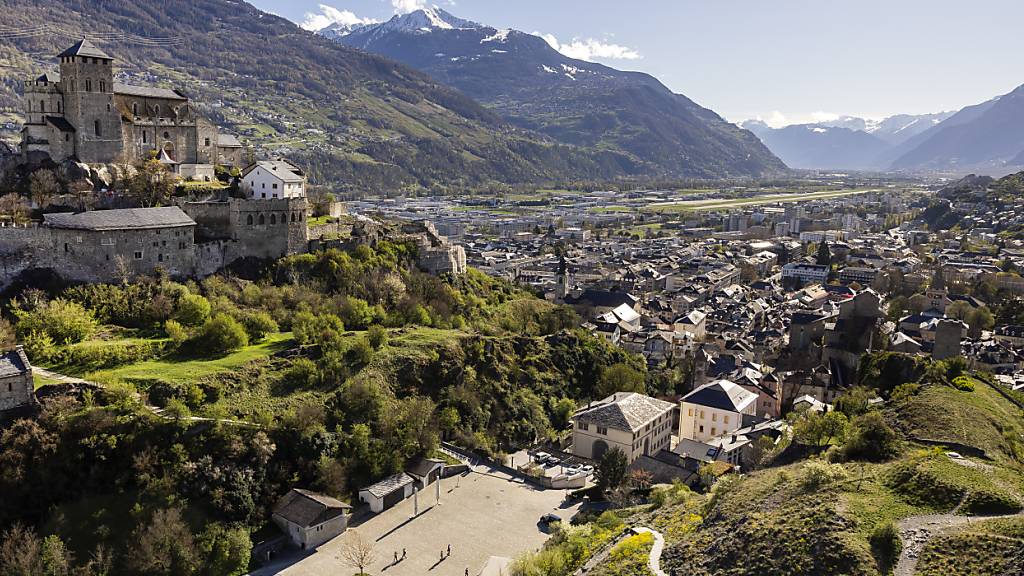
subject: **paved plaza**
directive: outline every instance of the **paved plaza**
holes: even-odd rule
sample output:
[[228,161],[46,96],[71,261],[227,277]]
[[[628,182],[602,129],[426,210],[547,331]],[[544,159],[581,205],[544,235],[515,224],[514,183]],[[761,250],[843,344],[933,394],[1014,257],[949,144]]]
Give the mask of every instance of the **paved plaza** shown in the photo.
[[[567,520],[578,511],[578,504],[568,508],[560,508],[566,492],[562,490],[540,490],[485,467],[476,467],[471,474],[441,480],[441,505],[436,505],[436,489],[432,486],[419,493],[420,514],[412,519],[414,503],[412,497],[353,528],[290,566],[258,570],[255,574],[262,576],[277,574],[293,576],[318,575],[348,575],[358,571],[339,559],[340,551],[356,532],[374,543],[378,559],[368,570],[369,574],[387,576],[429,575],[444,576],[464,576],[466,569],[473,575],[499,576],[502,572],[498,567],[526,551],[540,548],[549,536],[539,529],[537,522],[543,514],[553,512]],[[394,564],[394,554],[401,556],[405,548],[406,559]],[[441,554],[451,544],[451,556],[441,560]]]

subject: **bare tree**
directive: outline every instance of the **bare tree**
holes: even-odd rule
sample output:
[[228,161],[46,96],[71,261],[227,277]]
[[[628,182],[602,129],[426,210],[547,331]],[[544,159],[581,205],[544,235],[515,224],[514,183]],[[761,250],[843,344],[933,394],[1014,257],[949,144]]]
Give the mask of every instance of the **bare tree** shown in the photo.
[[348,565],[358,569],[360,574],[365,574],[365,568],[377,560],[377,554],[373,542],[367,539],[360,534],[354,532],[349,540],[342,547],[339,558]]
[[16,523],[4,532],[0,538],[0,573],[13,576],[33,576],[42,572],[41,544],[38,536],[33,529],[18,523]]
[[60,193],[60,184],[56,176],[52,170],[46,169],[42,169],[31,173],[29,185],[30,197],[38,209],[44,209],[49,203],[52,197]]
[[29,219],[29,211],[25,201],[22,197],[15,193],[10,193],[0,196],[0,214],[9,218],[11,222],[18,224],[25,222]]

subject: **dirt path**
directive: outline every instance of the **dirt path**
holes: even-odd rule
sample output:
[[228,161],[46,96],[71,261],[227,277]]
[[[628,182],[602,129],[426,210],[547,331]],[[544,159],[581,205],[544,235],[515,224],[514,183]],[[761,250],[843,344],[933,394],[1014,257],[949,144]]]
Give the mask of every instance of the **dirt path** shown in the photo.
[[[89,386],[102,387],[102,385],[97,383],[51,371],[37,366],[32,367],[34,373],[49,379],[63,383]],[[260,424],[230,419],[215,419],[203,417],[191,416],[180,419],[190,422],[200,423],[203,422],[214,422],[231,426],[255,428],[261,428]],[[165,410],[149,404],[144,404],[145,408],[155,415],[165,420],[177,420],[175,416],[167,414]]]
[[648,567],[655,576],[669,576],[660,568],[660,561],[664,548],[665,543],[663,535],[659,532],[649,528],[643,527],[639,527],[634,529],[637,533],[649,533],[653,535],[655,539],[649,557]]
[[898,523],[899,533],[903,544],[903,548],[897,565],[894,571],[894,576],[913,576],[916,572],[916,567],[921,553],[932,537],[952,528],[976,522],[995,519],[1010,518],[1022,515],[976,516],[963,516],[951,513],[947,514],[911,516],[902,520]]

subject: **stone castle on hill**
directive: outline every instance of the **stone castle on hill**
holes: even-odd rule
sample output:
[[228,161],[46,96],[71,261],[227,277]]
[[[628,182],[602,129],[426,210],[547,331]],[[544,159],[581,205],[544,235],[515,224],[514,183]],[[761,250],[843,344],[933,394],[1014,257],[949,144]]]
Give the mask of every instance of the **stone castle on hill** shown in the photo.
[[[26,120],[22,134],[22,158],[28,163],[45,157],[57,162],[72,161],[95,164],[154,157],[173,166],[180,177],[212,180],[214,164],[242,167],[238,186],[245,197],[205,201],[184,201],[175,206],[44,214],[42,223],[25,226],[0,226],[0,287],[6,287],[27,271],[47,269],[69,282],[112,282],[132,276],[163,271],[176,278],[205,277],[243,258],[273,259],[333,246],[317,229],[309,230],[305,175],[300,169],[283,160],[262,160],[243,166],[243,149],[236,139],[222,136],[214,125],[196,115],[187,98],[177,91],[114,84],[111,57],[85,39],[60,54],[61,79],[42,76],[25,85]],[[466,266],[464,249],[451,245],[430,226],[425,224],[408,234],[416,240],[421,268],[433,273],[463,273]],[[369,242],[372,237],[355,235],[358,242]]]
[[244,167],[246,151],[234,135],[220,134],[217,126],[198,115],[187,96],[176,90],[128,85],[114,82],[113,58],[87,39],[83,39],[58,55],[60,71],[59,77],[46,74],[24,82],[24,105],[25,119],[21,142],[22,162],[29,162],[49,158],[58,163],[69,160],[92,164],[110,163],[121,160],[132,161],[157,156],[175,167],[179,174],[186,177],[211,177],[214,164]]

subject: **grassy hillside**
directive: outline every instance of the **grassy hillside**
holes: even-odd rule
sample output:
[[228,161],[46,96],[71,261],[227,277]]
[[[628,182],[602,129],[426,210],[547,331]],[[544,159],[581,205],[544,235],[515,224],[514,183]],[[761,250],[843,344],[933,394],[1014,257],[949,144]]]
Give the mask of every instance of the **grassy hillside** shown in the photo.
[[287,20],[260,12],[246,3],[227,0],[171,0],[159,3],[141,3],[124,0],[59,0],[43,3],[25,0],[1,0],[0,10],[4,15],[0,37],[0,61],[5,67],[4,81],[0,86],[0,108],[21,109],[19,80],[55,70],[55,55],[85,34],[116,58],[117,69],[126,81],[180,88],[192,97],[206,115],[268,151],[287,153],[306,167],[315,182],[342,184],[352,189],[478,185],[493,181],[517,182],[574,178],[611,178],[632,172],[632,162],[620,155],[555,145],[508,127],[494,115],[464,95],[440,85],[423,74],[383,58],[347,48],[305,32]]
[[[877,575],[891,573],[893,559],[877,544],[887,527],[912,516],[932,514],[975,516],[1018,513],[1024,504],[1024,436],[1024,412],[979,379],[971,379],[974,390],[958,389],[947,382],[943,372],[905,358],[906,377],[917,381],[889,395],[881,414],[886,422],[899,432],[902,447],[898,456],[877,462],[844,456],[840,444],[821,456],[805,458],[783,466],[772,466],[742,475],[722,477],[708,494],[694,493],[681,486],[665,489],[650,504],[617,511],[627,525],[652,527],[664,533],[667,542],[661,565],[668,573],[721,576],[817,574]],[[940,534],[925,547],[918,570],[920,574],[1016,574],[1021,570],[1022,519],[970,523],[961,529]],[[955,448],[986,454],[958,460],[947,457],[943,448],[921,444],[915,438],[955,442]],[[895,373],[901,358],[879,355],[873,365],[886,365]]]

